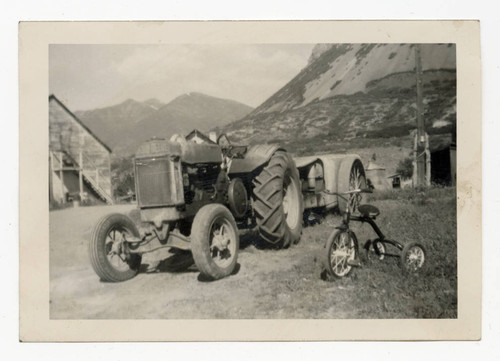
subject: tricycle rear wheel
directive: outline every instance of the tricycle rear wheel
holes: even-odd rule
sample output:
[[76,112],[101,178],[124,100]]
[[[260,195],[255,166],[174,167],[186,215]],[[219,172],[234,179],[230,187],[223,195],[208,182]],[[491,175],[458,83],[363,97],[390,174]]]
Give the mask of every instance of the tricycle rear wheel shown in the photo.
[[420,271],[424,266],[426,258],[426,252],[424,247],[420,243],[412,242],[405,245],[402,251],[400,261],[401,266],[404,272],[409,273],[415,273]]
[[373,240],[373,249],[375,253],[379,260],[384,260],[386,251],[386,248],[383,242],[378,239],[377,238],[374,242]]

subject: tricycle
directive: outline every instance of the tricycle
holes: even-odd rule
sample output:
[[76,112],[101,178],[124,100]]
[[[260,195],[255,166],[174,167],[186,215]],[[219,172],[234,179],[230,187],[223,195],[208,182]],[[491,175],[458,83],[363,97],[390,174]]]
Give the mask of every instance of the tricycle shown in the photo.
[[356,189],[341,193],[328,192],[343,198],[346,204],[346,208],[343,214],[342,224],[336,227],[329,237],[325,245],[324,258],[324,267],[327,275],[340,278],[348,275],[353,267],[361,266],[361,262],[359,258],[359,251],[358,240],[355,233],[350,227],[350,222],[353,221],[369,224],[378,237],[373,240],[367,240],[364,244],[364,248],[367,252],[367,254],[374,253],[380,261],[387,257],[394,257],[399,258],[400,265],[405,273],[415,273],[421,270],[424,265],[426,257],[426,251],[423,245],[415,242],[411,242],[404,245],[397,241],[387,238],[375,222],[376,217],[380,214],[379,209],[373,205],[367,204],[358,205],[361,197],[361,193],[372,193],[372,189]]

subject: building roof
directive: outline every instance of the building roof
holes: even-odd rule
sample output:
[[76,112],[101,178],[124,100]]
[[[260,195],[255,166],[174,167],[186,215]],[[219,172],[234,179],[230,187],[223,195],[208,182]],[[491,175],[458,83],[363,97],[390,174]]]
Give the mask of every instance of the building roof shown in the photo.
[[186,137],[185,136],[186,140],[189,140],[195,137],[196,137],[200,138],[209,143],[211,143],[215,144],[210,138],[203,133],[196,129],[195,129],[189,133]]
[[59,105],[77,122],[99,143],[110,153],[113,151],[101,140],[85,125],[82,121],[65,106],[55,95],[51,94],[49,97],[49,103],[52,99],[53,100]]
[[389,178],[394,178],[401,177],[401,174],[399,173],[395,173],[397,174],[394,174],[386,177]]
[[378,165],[372,161],[370,161],[366,169],[364,170],[385,170],[385,168]]
[[447,134],[442,134],[430,135],[429,138],[429,149],[431,153],[434,152],[443,150],[456,145],[453,140],[454,134],[450,133],[445,133]]

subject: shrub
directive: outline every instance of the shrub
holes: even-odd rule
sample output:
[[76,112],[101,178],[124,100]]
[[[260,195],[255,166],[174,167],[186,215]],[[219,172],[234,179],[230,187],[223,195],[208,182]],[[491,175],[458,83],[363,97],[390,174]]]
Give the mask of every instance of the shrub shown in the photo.
[[413,162],[412,158],[407,157],[399,162],[395,172],[400,174],[402,178],[407,179],[411,178],[413,175]]

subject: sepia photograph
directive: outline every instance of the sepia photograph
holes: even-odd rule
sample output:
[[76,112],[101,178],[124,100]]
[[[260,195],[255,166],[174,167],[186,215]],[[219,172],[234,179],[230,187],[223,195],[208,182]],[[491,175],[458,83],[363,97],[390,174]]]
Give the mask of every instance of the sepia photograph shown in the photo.
[[[471,83],[479,73],[474,23],[459,28],[449,22],[404,23],[377,22],[245,23],[166,23],[153,30],[142,24],[26,24],[23,36],[33,42],[37,26],[47,31],[34,48],[47,59],[28,72],[30,47],[19,50],[26,74],[38,71],[45,81],[33,98],[27,85],[22,110],[33,100],[47,114],[38,114],[40,134],[34,141],[46,179],[36,185],[41,192],[37,207],[47,214],[47,223],[40,225],[48,238],[39,250],[48,257],[40,265],[41,291],[37,296],[29,286],[38,283],[27,260],[37,256],[27,242],[21,244],[21,325],[41,340],[198,340],[467,339],[479,337],[481,283],[473,280],[481,268],[481,235],[476,233],[476,245],[470,242],[480,219],[477,185],[481,182],[480,163],[473,160],[480,146],[473,124],[463,122],[478,106],[477,89]],[[120,322],[130,325],[156,325],[167,333],[127,333]],[[364,26],[387,26],[387,34],[407,34],[399,37],[368,36]],[[334,37],[336,27],[357,30],[360,37]],[[423,27],[445,29],[442,36],[416,35]],[[39,318],[50,327],[38,334],[34,320]],[[112,29],[106,41],[97,41],[99,32],[105,34]],[[274,38],[266,38],[270,26],[277,32]],[[468,31],[469,43],[456,35]],[[206,334],[203,327],[220,331]],[[128,39],[119,28],[131,31]],[[336,329],[330,335],[318,331]]]
[[178,319],[303,318],[457,318],[456,131],[456,44],[376,44],[120,45],[49,45],[50,253],[50,319],[109,319],[174,318]]

